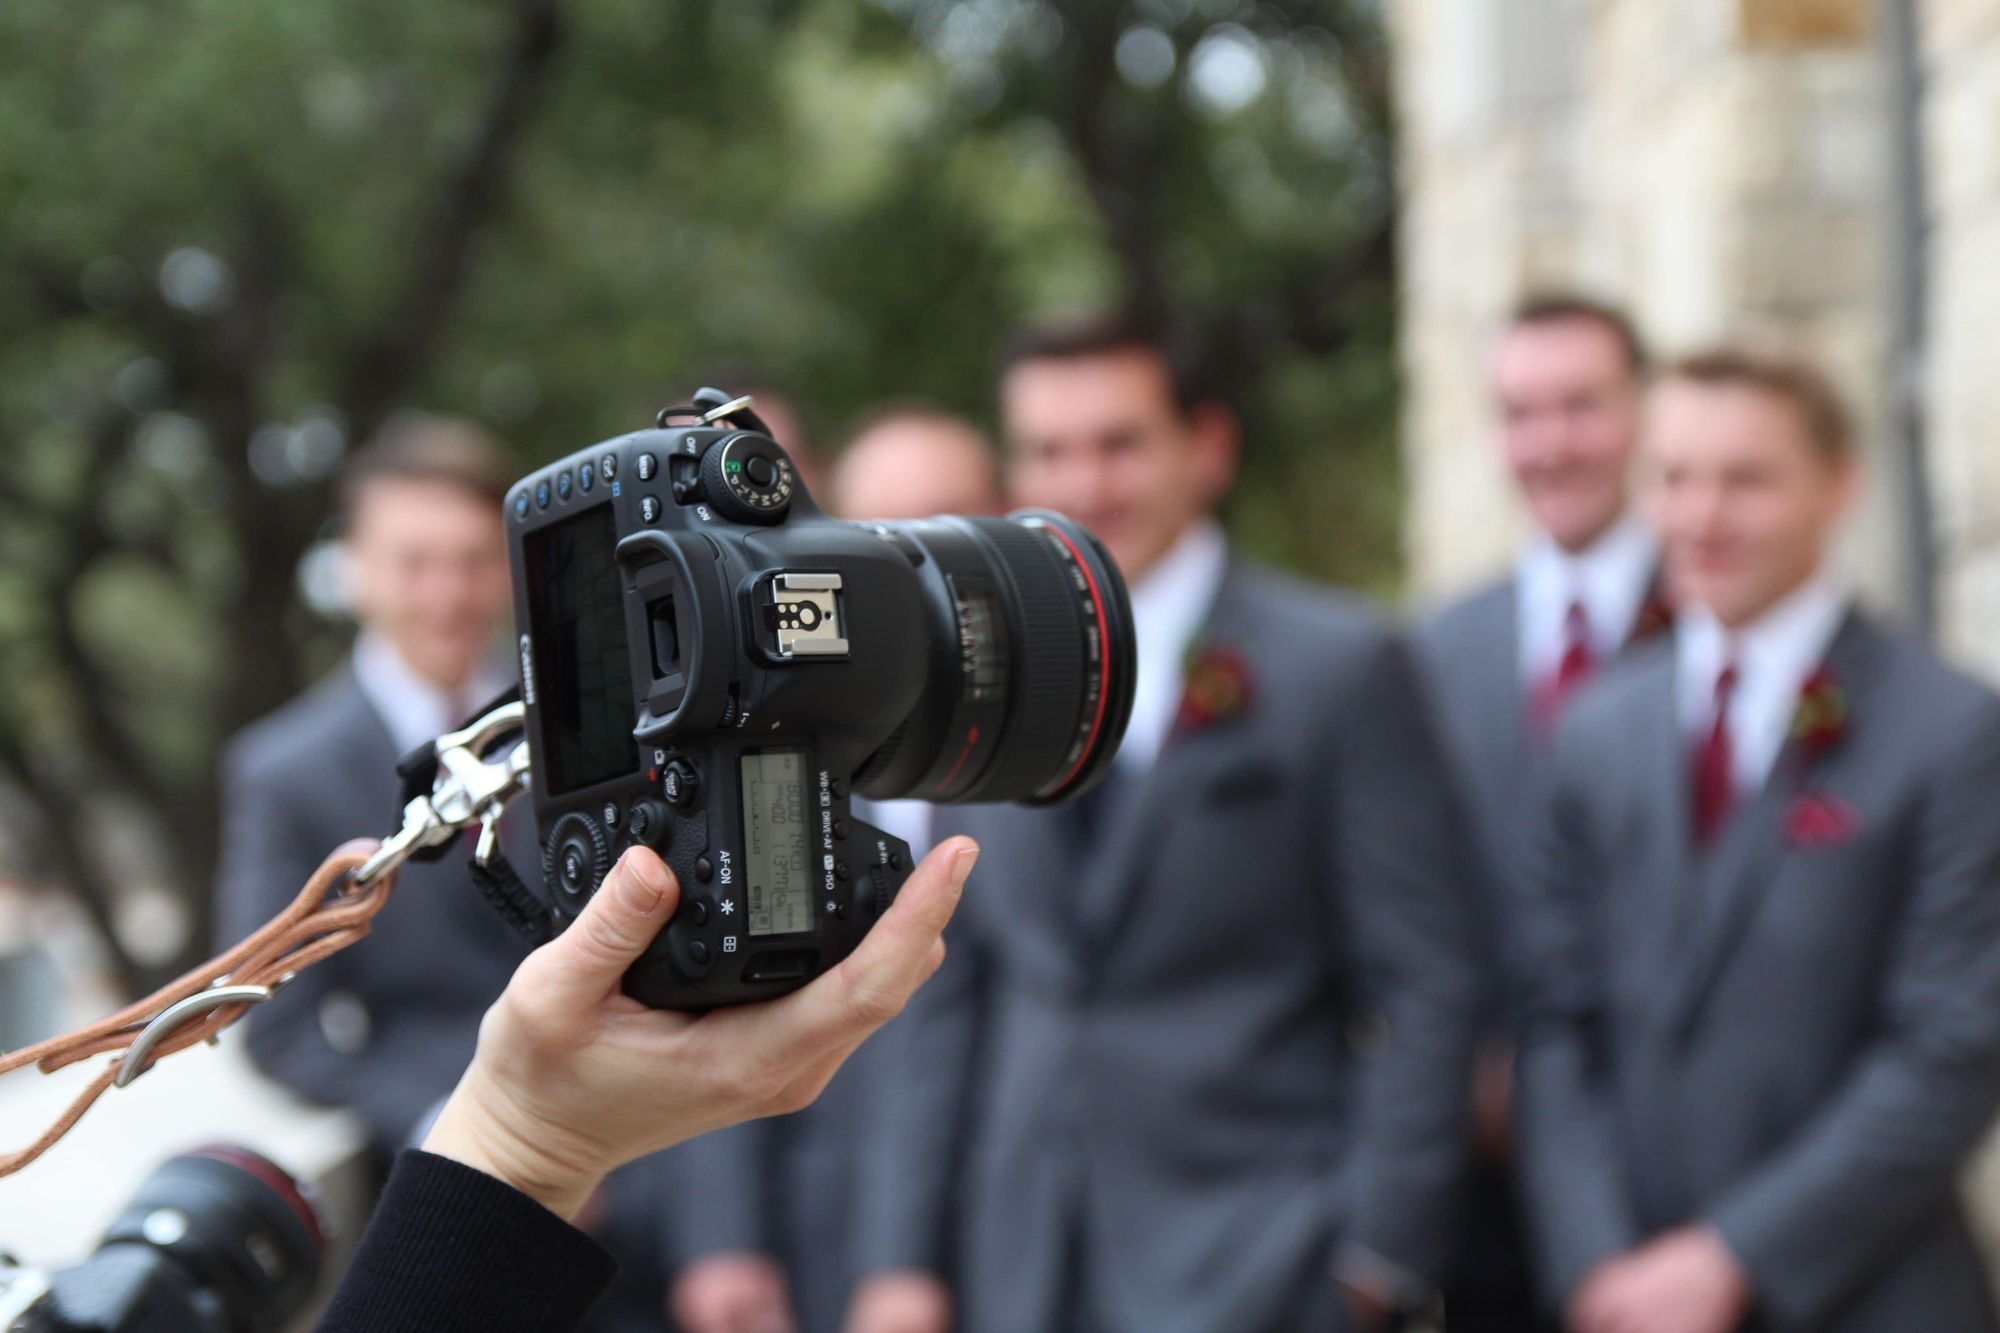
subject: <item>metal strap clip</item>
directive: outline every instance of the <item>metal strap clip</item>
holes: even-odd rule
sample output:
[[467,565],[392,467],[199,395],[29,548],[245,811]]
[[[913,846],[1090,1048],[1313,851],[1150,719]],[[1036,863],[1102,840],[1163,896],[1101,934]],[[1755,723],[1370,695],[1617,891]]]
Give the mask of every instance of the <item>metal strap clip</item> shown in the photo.
[[[219,982],[208,989],[185,997],[162,1010],[147,1023],[119,1059],[114,1085],[121,1088],[129,1085],[151,1067],[153,1049],[182,1024],[213,1009],[235,1004],[255,1004],[267,1001],[293,978],[288,972],[272,985],[226,985]],[[210,1044],[215,1044],[215,1037],[209,1037]]]

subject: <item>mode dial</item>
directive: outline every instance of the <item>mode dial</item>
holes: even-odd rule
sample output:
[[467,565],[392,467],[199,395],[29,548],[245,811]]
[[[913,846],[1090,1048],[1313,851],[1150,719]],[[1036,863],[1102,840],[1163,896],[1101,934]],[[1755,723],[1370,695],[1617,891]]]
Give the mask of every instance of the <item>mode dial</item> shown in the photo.
[[763,524],[776,523],[786,515],[797,487],[796,469],[782,448],[766,435],[741,431],[712,445],[703,455],[700,466],[700,488],[719,514],[734,521]]

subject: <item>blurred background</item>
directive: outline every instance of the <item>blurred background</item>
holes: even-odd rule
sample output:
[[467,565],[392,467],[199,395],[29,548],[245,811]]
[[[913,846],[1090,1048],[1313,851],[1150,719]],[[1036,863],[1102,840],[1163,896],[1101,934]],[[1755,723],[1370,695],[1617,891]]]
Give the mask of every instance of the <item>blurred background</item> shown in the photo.
[[401,405],[465,415],[489,425],[526,467],[643,423],[694,379],[728,366],[794,398],[815,433],[833,434],[871,401],[915,393],[987,421],[996,340],[1028,314],[1128,300],[1204,334],[1255,441],[1233,518],[1250,546],[1289,565],[1390,590],[1398,562],[1388,53],[1378,7],[1363,1],[860,0],[551,0],[241,4],[180,0],[0,11],[0,680],[0,876],[63,888],[95,929],[109,973],[129,988],[177,972],[206,947],[217,822],[211,769],[219,740],[289,698],[340,656],[346,633],[317,543],[342,457]]
[[1024,317],[1126,301],[1202,336],[1247,427],[1246,473],[1227,516],[1238,541],[1268,558],[1387,597],[1429,597],[1495,568],[1519,532],[1487,430],[1483,348],[1522,291],[1572,284],[1628,304],[1663,351],[1744,329],[1822,356],[1864,408],[1878,485],[1849,561],[1875,600],[1938,632],[1956,653],[2000,676],[2000,334],[2000,7],[1991,0],[1182,0],[346,0],[108,0],[105,4],[0,6],[0,1021],[0,1046],[56,1027],[55,978],[89,983],[72,1002],[85,1011],[177,971],[208,949],[217,745],[338,661],[350,634],[323,551],[333,478],[351,447],[405,405],[478,419],[527,466],[646,422],[670,396],[723,369],[788,394],[823,441],[883,397],[918,394],[990,424],[995,342]]

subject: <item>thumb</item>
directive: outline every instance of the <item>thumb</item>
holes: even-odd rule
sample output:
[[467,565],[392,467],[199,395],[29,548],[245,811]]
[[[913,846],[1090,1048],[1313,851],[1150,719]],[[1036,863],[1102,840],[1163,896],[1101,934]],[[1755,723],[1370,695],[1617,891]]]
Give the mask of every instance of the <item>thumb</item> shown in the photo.
[[650,849],[635,847],[626,850],[570,928],[547,945],[542,984],[567,992],[571,998],[590,1005],[617,988],[623,974],[663,929],[678,903],[678,884],[671,870]]

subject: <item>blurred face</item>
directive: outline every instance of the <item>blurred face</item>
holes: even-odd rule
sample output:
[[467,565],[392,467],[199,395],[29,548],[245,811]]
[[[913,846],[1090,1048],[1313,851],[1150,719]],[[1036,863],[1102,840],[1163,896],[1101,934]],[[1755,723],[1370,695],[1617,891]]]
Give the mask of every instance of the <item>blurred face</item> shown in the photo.
[[1001,387],[1001,408],[1008,445],[1012,499],[1021,505],[1054,509],[1076,519],[1106,544],[1128,579],[1139,579],[1156,564],[1193,522],[1214,511],[1233,479],[1237,458],[1237,433],[1233,417],[1221,405],[1205,405],[1183,414],[1175,400],[1167,368],[1153,352],[1135,348],[1096,355],[1022,362],[1007,373]]
[[842,517],[857,520],[899,521],[941,514],[993,515],[1002,509],[996,463],[984,440],[969,427],[949,419],[912,417],[887,420],[851,441],[834,469],[833,504]]
[[499,622],[510,606],[510,583],[500,506],[461,486],[442,481],[384,478],[368,483],[357,499],[347,535],[349,590],[361,623],[385,635],[410,667],[441,688],[452,689],[466,683],[490,650]]
[[1516,326],[1501,337],[1493,358],[1493,375],[1503,451],[1534,521],[1565,550],[1581,551],[1607,531],[1627,508],[1628,476],[1639,428],[1642,392],[1618,339],[1604,326],[1584,318]]
[[1859,487],[1856,463],[1828,459],[1812,441],[1796,409],[1786,400],[1757,388],[1735,385],[1706,385],[1676,379],[1655,390],[1647,416],[1646,445],[1652,480],[1651,505],[1663,538],[1669,579],[1682,597],[1703,604],[1727,627],[1747,625],[1806,582],[1820,567]]

